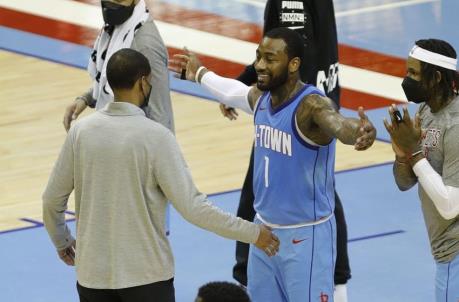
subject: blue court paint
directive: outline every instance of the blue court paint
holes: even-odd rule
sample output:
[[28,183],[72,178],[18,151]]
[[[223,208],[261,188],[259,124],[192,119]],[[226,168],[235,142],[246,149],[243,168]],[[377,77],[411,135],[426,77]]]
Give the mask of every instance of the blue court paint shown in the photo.
[[46,37],[35,34],[0,26],[0,49],[8,50],[14,52],[31,56],[54,62],[55,62],[80,68],[86,68],[90,52],[90,48],[76,44]]
[[389,233],[399,229],[405,231],[393,236],[386,236],[370,240],[353,241],[349,246],[350,262],[353,276],[349,283],[349,301],[393,302],[398,301],[434,301],[434,261],[430,253],[430,248],[417,193],[417,186],[406,192],[401,192],[397,189],[392,174],[392,165],[382,165],[378,167],[336,174],[336,188],[341,198],[348,226],[349,238],[359,238],[374,234]]
[[[349,284],[350,301],[399,302],[406,301],[429,302],[433,301],[434,262],[430,254],[430,249],[415,188],[403,193],[397,190],[392,177],[391,166],[386,165],[336,174],[337,188],[343,203],[348,223],[349,237],[353,241],[349,246],[350,258],[353,277]],[[31,301],[62,302],[63,296],[67,302],[77,302],[74,270],[61,263],[43,227],[33,227],[26,231],[3,233],[0,237],[0,266],[4,275],[9,277],[0,283],[1,301]],[[191,301],[196,294],[198,287],[207,282],[218,280],[232,280],[231,274],[234,256],[234,242],[219,237],[189,224],[172,209],[171,214],[171,228],[174,230],[170,236],[176,264],[176,275],[175,282],[177,302]],[[224,194],[212,195],[210,198],[216,205],[235,214],[240,194],[238,190]],[[73,232],[75,223],[68,222]],[[28,289],[22,290],[26,284]]]
[[16,232],[32,229],[37,228],[42,226],[38,225],[35,224],[31,226],[17,228],[1,231],[0,232],[0,236],[4,234],[6,234]]

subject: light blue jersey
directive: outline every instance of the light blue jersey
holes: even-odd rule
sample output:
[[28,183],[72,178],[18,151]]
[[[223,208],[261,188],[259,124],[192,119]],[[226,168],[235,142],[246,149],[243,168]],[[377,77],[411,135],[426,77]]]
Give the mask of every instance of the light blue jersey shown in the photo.
[[307,94],[323,94],[313,86],[306,85],[291,99],[275,110],[271,106],[270,94],[266,93],[260,98],[255,109],[254,189],[255,201],[254,205],[257,212],[256,223],[266,223],[273,227],[273,231],[281,242],[278,254],[272,257],[266,256],[263,251],[251,246],[249,254],[248,271],[248,291],[253,302],[275,301],[280,302],[333,302],[334,272],[336,253],[336,228],[334,216],[334,171],[335,141],[323,147],[316,145],[297,131],[295,115],[298,106]]
[[298,107],[304,97],[310,94],[325,95],[312,85],[305,85],[294,97],[274,110],[271,104],[270,93],[266,93],[261,96],[255,109],[255,139],[254,162],[254,177],[253,184],[255,199],[254,206],[257,213],[266,221],[274,224],[285,225],[292,225],[316,221],[332,214],[334,210],[334,176],[335,140],[324,146],[314,145],[298,131],[295,115]]

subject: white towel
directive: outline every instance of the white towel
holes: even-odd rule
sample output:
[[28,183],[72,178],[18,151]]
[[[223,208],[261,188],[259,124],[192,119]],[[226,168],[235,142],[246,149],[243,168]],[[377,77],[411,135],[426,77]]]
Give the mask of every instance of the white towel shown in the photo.
[[107,63],[112,54],[123,48],[130,48],[131,45],[134,38],[135,31],[148,19],[149,15],[144,0],[140,0],[134,8],[132,16],[122,24],[115,27],[111,35],[107,31],[102,30],[95,42],[92,54],[89,60],[88,67],[88,71],[93,81],[93,98],[97,100],[96,107],[97,110],[104,107],[108,103],[113,101],[113,92],[108,83],[107,84],[106,71]]

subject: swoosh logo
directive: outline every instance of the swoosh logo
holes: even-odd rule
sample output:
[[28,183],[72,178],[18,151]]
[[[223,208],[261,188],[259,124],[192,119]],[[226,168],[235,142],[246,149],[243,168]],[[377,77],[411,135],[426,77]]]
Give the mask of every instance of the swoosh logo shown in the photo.
[[301,242],[306,240],[310,238],[305,238],[303,239],[298,239],[300,240],[294,239],[292,239],[292,243],[295,244],[301,243]]
[[259,110],[265,110],[267,108],[265,107],[261,108],[260,106]]

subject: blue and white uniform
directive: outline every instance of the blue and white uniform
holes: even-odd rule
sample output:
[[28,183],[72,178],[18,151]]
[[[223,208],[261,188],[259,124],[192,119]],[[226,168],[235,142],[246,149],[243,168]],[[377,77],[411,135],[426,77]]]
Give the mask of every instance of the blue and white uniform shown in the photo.
[[306,95],[313,94],[324,94],[312,85],[305,85],[296,95],[276,109],[272,109],[270,92],[263,94],[256,105],[254,121],[255,126],[254,177],[253,183],[255,199],[254,206],[257,213],[256,221],[271,226],[281,242],[279,253],[271,259],[258,249],[251,248],[248,269],[248,289],[253,302],[269,301],[304,302],[332,302],[334,285],[333,281],[336,252],[336,229],[333,215],[334,207],[334,178],[335,140],[324,146],[315,144],[301,133],[296,124],[296,110]]

